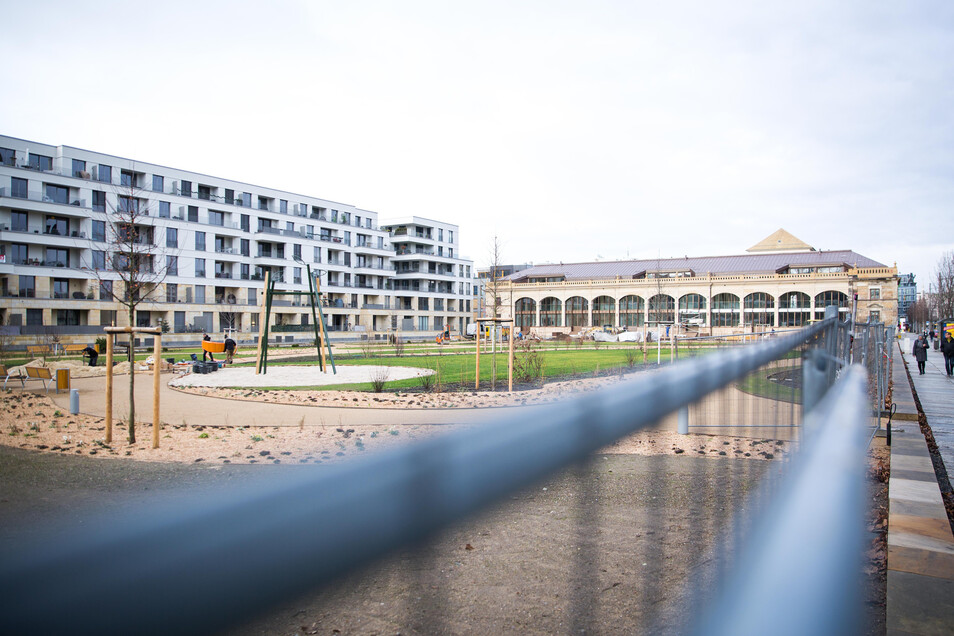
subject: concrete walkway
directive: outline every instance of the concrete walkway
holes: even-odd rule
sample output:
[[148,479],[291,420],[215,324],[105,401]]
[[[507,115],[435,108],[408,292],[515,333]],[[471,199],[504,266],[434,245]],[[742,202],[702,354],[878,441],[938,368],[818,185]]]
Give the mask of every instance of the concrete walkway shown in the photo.
[[[174,375],[165,374],[160,377],[160,416],[163,423],[214,426],[324,426],[365,425],[390,426],[413,425],[443,425],[455,423],[471,423],[510,411],[515,407],[484,409],[396,409],[346,408],[282,404],[221,398],[190,394],[174,390],[167,385]],[[105,416],[105,377],[77,378],[71,381],[72,388],[79,390],[81,413],[101,417]],[[151,422],[153,393],[152,375],[137,375],[135,388],[137,415],[137,421]],[[114,421],[120,420],[128,411],[128,375],[114,377],[113,413]],[[57,394],[49,392],[57,406],[65,411],[69,410],[69,394],[65,392]]]
[[[886,625],[888,634],[954,634],[954,541],[935,472],[925,439],[916,421],[895,417],[892,423],[891,467],[889,485],[889,511],[887,573],[887,608]],[[926,375],[920,376],[910,353],[913,340],[906,338],[898,342],[902,355],[895,351],[892,370],[894,402],[899,405],[898,413],[910,415],[914,401],[904,362],[909,365],[917,394],[937,439],[940,428],[954,435],[951,424],[954,413],[954,383],[944,373],[943,360],[939,353],[930,350]],[[954,465],[945,457],[945,464],[951,469]]]

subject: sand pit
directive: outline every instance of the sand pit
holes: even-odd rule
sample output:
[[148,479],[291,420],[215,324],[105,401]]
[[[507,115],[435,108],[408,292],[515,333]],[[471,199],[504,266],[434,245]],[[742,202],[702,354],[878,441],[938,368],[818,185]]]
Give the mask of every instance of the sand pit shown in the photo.
[[336,373],[323,373],[315,366],[289,366],[269,366],[267,373],[256,375],[253,367],[227,368],[208,374],[192,373],[170,381],[170,387],[260,387],[321,386],[364,383],[370,382],[377,377],[384,377],[388,381],[408,379],[434,374],[433,370],[413,367],[377,366],[368,365],[354,366],[338,366]]

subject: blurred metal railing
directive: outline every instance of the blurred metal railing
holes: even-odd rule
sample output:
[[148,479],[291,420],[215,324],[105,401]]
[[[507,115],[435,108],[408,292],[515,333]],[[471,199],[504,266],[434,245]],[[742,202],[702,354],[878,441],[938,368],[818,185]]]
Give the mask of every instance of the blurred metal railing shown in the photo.
[[[272,605],[317,587],[403,546],[409,546],[460,519],[595,452],[808,343],[836,352],[838,326],[834,316],[797,332],[754,345],[702,357],[559,404],[535,409],[532,418],[518,413],[481,426],[332,467],[303,467],[273,480],[217,493],[214,499],[183,500],[160,511],[144,507],[129,511],[123,522],[85,531],[68,542],[44,543],[18,552],[4,551],[0,573],[0,631],[7,633],[127,633],[131,628],[139,634],[208,633],[246,620]],[[833,427],[858,397],[852,388],[820,404],[815,411]],[[801,496],[793,501],[795,515],[807,515],[814,502]],[[856,385],[858,373],[848,373],[849,387]],[[573,615],[591,616],[585,606]],[[853,454],[845,470],[855,470]],[[813,477],[799,492],[819,482]],[[799,474],[814,470],[812,461]],[[831,491],[842,489],[821,481]]]

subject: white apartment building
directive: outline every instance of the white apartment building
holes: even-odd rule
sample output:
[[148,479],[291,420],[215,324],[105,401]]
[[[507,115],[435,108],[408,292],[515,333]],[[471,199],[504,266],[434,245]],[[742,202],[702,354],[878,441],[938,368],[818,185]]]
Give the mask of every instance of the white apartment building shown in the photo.
[[[144,252],[142,267],[157,275],[142,295],[135,319],[138,326],[168,324],[172,340],[193,341],[196,333],[235,329],[241,339],[257,334],[266,271],[285,291],[307,291],[307,266],[319,272],[325,319],[333,337],[346,338],[365,333],[407,332],[405,337],[429,337],[444,329],[463,330],[469,314],[471,262],[459,255],[459,228],[452,224],[415,217],[381,226],[377,213],[332,201],[65,146],[55,146],[0,135],[0,315],[6,332],[24,339],[54,329],[68,340],[88,341],[108,325],[126,326],[124,306],[115,300],[125,293],[120,269],[129,265],[117,257],[114,239],[123,210],[137,209],[135,235]],[[305,300],[274,299],[271,332],[281,341],[312,340],[311,312]]]

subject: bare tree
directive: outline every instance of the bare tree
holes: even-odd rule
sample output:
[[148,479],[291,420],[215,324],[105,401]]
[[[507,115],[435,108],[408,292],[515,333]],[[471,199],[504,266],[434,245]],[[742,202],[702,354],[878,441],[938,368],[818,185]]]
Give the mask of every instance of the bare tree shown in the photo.
[[932,296],[933,306],[932,318],[941,320],[954,318],[954,251],[950,251],[943,254],[937,265],[935,273],[935,290]]
[[[148,301],[160,293],[160,287],[169,272],[176,273],[178,266],[178,252],[158,248],[161,244],[154,216],[150,215],[148,198],[144,197],[141,180],[146,176],[131,169],[122,173],[121,185],[115,188],[115,202],[108,201],[105,234],[106,252],[97,251],[99,247],[93,246],[93,261],[89,264],[90,270],[100,283],[101,300],[113,300],[123,306],[129,327],[136,326],[136,312],[141,303]],[[135,443],[135,341],[134,334],[130,334],[127,356],[130,365],[129,382],[129,412],[127,426],[129,443]],[[119,290],[113,287],[114,282],[119,284]]]
[[502,250],[500,241],[498,236],[494,235],[491,246],[490,253],[490,267],[487,282],[485,286],[485,291],[491,306],[490,309],[492,317],[496,318],[500,317],[500,308],[502,304],[501,291],[501,283],[503,266],[502,259]]

